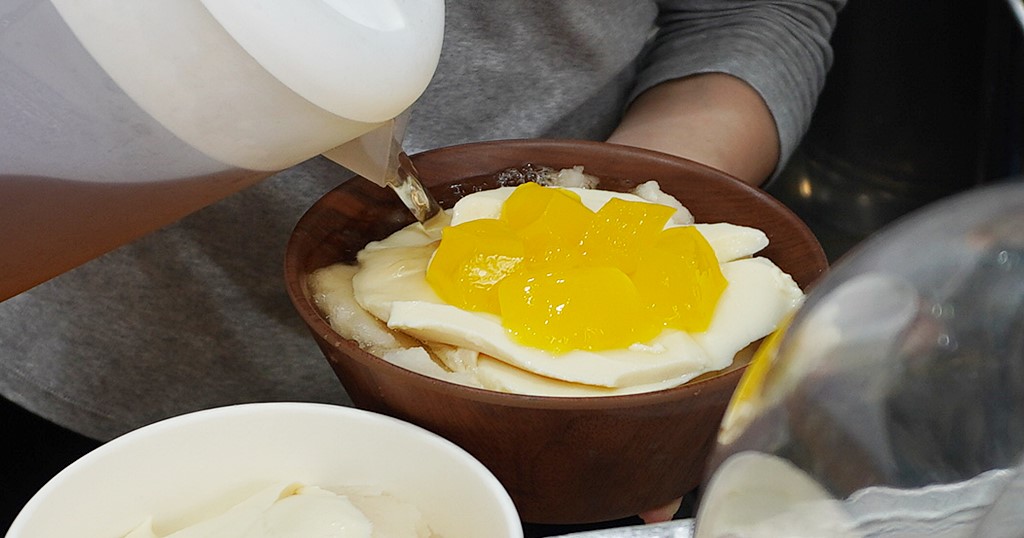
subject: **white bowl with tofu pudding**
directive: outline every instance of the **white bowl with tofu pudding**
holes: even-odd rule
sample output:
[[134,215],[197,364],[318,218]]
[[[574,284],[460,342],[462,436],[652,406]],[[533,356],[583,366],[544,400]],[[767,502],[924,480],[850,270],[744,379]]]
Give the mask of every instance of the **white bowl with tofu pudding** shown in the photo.
[[[126,434],[87,454],[54,477],[30,500],[14,522],[7,537],[73,536],[83,538],[136,538],[204,536],[214,527],[218,536],[252,536],[285,537],[313,536],[494,537],[522,538],[522,527],[512,502],[495,477],[479,462],[447,440],[420,428],[389,417],[345,407],[306,403],[260,403],[217,408],[168,419]],[[329,534],[341,527],[351,534]]]

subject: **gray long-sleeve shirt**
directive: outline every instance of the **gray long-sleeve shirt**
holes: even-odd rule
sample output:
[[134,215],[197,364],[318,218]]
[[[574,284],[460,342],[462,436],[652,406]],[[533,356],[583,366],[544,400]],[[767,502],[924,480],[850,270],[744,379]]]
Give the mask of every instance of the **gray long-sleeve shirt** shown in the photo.
[[[49,419],[89,436],[105,439],[162,418],[207,407],[241,402],[286,400],[349,403],[345,393],[290,304],[283,285],[281,269],[285,242],[297,219],[320,196],[343,180],[347,172],[319,157],[296,166],[182,220],[0,304],[0,394]],[[697,73],[725,71],[747,81],[763,96],[778,126],[784,159],[790,155],[807,127],[832,56],[827,42],[843,0],[656,1],[628,0],[515,1],[449,0],[446,5],[446,34],[440,64],[430,86],[415,106],[405,141],[407,152],[477,140],[537,137],[603,139],[613,130],[630,99],[656,83]]]

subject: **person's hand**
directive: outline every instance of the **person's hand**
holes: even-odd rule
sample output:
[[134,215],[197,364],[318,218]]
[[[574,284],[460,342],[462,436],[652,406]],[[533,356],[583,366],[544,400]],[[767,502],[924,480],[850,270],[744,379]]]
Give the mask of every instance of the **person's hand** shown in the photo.
[[676,499],[665,505],[651,510],[642,512],[639,516],[644,522],[646,524],[658,523],[670,521],[681,506],[681,499]]

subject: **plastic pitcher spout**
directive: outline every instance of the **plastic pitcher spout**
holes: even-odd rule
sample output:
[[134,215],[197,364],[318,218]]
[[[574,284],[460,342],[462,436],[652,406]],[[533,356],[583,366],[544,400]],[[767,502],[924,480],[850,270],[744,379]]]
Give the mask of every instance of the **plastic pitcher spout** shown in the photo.
[[403,150],[402,143],[408,119],[408,112],[386,122],[380,127],[358,138],[323,153],[324,156],[380,186],[392,188],[418,221],[425,223],[441,212],[441,208],[432,195],[421,184],[415,167]]

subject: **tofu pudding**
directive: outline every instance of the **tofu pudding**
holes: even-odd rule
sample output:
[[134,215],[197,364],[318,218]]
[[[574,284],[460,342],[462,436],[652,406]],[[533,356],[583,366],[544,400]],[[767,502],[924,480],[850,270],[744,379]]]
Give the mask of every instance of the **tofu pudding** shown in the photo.
[[629,193],[595,190],[579,168],[555,174],[552,186],[529,182],[470,194],[455,203],[444,226],[410,225],[382,240],[370,243],[357,255],[357,265],[334,264],[312,273],[309,283],[315,302],[336,332],[378,357],[426,375],[491,390],[531,395],[575,397],[629,394],[670,388],[730,365],[738,352],[772,332],[804,299],[796,282],[769,260],[755,255],[769,244],[761,230],[727,223],[695,223],[683,203],[661,191],[656,182],[644,183]]
[[146,520],[123,538],[199,538],[203,537],[236,538],[429,538],[433,535],[416,507],[392,496],[370,488],[350,487],[331,489],[294,482],[285,482],[266,487],[223,512],[182,529],[167,534],[157,533],[154,529],[152,519]]

